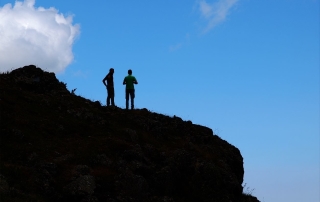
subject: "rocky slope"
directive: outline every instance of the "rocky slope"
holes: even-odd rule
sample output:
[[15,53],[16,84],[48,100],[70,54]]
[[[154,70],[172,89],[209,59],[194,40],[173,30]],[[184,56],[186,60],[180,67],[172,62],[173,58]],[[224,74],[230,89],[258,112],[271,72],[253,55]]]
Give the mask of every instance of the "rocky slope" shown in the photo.
[[64,83],[58,81],[53,73],[48,73],[34,66],[30,65],[0,75],[0,196],[1,201],[68,201],[96,202],[100,201],[115,202],[233,202],[258,202],[256,198],[250,195],[243,194],[243,159],[238,149],[214,134],[211,129],[194,124],[190,121],[185,121],[176,116],[171,117],[151,112],[146,109],[140,109],[129,111],[123,109],[102,106],[99,102],[94,102],[69,92]]

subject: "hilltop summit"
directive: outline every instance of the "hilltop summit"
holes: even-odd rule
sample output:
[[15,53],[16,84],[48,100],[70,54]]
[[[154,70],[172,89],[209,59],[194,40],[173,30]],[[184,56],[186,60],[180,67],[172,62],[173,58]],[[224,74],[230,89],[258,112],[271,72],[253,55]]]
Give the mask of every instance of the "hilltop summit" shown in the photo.
[[256,198],[248,194],[243,194],[243,159],[239,150],[213,133],[212,129],[185,121],[176,116],[172,117],[152,112],[146,109],[139,109],[128,111],[120,108],[103,106],[98,102],[91,101],[68,91],[65,84],[59,81],[54,74],[46,72],[36,66],[30,65],[0,75],[0,197],[1,201],[67,201],[96,202],[100,201],[119,202],[259,202]]

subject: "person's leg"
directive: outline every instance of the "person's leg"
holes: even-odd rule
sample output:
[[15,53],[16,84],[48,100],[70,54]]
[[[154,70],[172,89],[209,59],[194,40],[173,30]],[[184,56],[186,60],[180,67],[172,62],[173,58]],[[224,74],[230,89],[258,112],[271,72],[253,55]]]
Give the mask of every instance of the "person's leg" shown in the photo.
[[130,92],[131,104],[131,109],[134,109],[134,102],[135,92],[133,88]]
[[126,109],[128,109],[129,101],[129,91],[130,90],[126,89],[126,97],[125,95],[126,101]]
[[110,97],[111,101],[111,105],[114,106],[115,106],[114,99],[115,94],[114,93],[114,87],[110,88],[111,93]]
[[106,103],[108,107],[110,104],[110,90],[108,86],[107,87],[107,98]]

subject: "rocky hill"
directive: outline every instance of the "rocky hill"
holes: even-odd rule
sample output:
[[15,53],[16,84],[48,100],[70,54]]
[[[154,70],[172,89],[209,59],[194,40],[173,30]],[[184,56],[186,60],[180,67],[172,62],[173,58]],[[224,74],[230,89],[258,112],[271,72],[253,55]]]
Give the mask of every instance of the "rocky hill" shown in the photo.
[[190,121],[185,121],[176,116],[171,117],[153,112],[146,109],[126,110],[120,108],[102,106],[99,101],[94,102],[68,91],[65,84],[57,80],[54,73],[48,73],[37,67],[30,65],[0,75],[0,201],[9,202],[41,201],[116,202],[259,202],[256,198],[248,194],[244,194],[242,185],[244,172],[243,165],[243,159],[240,152],[237,148],[215,135],[211,129],[194,124]]

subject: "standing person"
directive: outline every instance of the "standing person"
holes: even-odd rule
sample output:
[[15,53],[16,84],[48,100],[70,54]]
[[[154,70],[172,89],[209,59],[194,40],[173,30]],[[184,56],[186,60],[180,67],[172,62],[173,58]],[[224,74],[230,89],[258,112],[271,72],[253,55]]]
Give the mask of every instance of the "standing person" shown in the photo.
[[[115,94],[114,91],[114,84],[113,79],[114,69],[112,68],[110,68],[109,72],[102,81],[105,86],[106,86],[107,90],[107,98],[106,102],[107,106],[110,106],[110,102],[111,100],[111,105],[114,106],[115,106],[114,99]],[[107,83],[105,82],[106,80],[107,82]]]
[[128,71],[128,76],[125,77],[123,81],[123,85],[127,84],[126,85],[126,97],[125,95],[126,101],[126,109],[128,109],[129,101],[129,96],[130,94],[131,104],[131,109],[134,109],[134,103],[135,93],[134,84],[139,84],[134,76],[132,76],[132,71],[130,68]]

